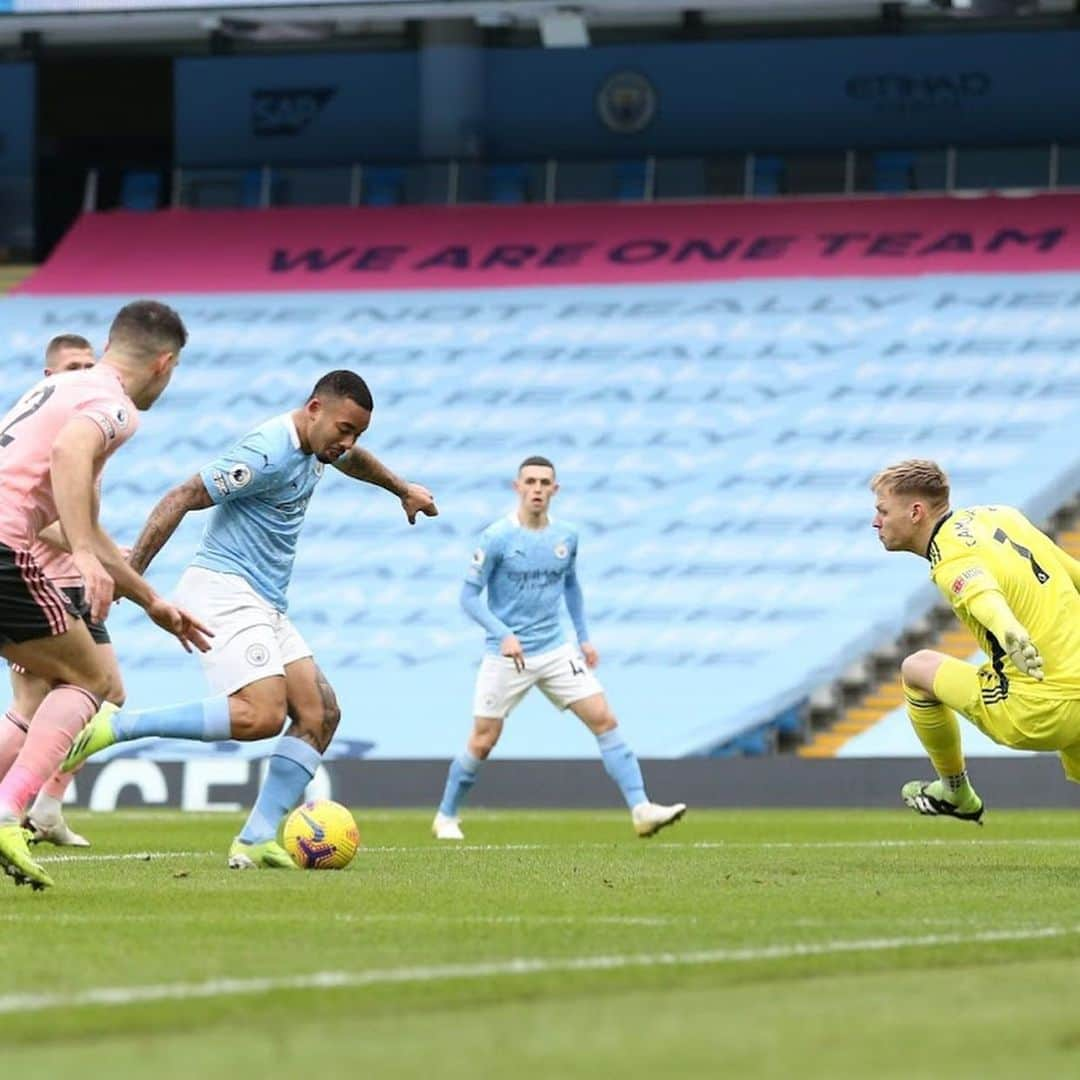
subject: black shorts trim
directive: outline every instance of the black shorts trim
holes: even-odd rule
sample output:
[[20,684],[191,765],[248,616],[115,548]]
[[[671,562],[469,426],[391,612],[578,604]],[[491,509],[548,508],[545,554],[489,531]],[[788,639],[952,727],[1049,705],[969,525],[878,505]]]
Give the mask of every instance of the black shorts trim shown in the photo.
[[67,598],[71,606],[72,612],[81,618],[86,625],[95,644],[102,645],[111,643],[111,639],[105,624],[91,620],[89,604],[86,599],[84,586],[61,586],[61,591]]
[[32,640],[56,636],[65,632],[68,625],[68,616],[78,614],[72,609],[69,599],[46,577],[28,549],[14,549],[0,542],[0,642],[17,644]]

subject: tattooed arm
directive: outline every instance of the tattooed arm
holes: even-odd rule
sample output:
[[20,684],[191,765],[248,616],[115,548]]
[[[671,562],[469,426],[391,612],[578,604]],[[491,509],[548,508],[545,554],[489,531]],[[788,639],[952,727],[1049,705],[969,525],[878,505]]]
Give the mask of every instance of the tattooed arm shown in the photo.
[[414,524],[418,513],[431,517],[437,516],[438,512],[432,493],[421,485],[407,482],[394,473],[369,452],[355,446],[335,462],[334,466],[350,477],[385,489],[398,496],[410,524]]
[[214,505],[201,477],[197,474],[165,495],[154,508],[129,554],[129,563],[139,574],[143,573],[161,548],[173,533],[188,511],[208,508]]

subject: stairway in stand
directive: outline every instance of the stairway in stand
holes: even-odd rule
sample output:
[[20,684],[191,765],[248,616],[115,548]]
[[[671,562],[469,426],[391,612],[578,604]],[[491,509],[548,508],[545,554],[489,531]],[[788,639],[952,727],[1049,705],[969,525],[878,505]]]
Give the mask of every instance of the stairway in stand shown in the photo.
[[6,294],[24,281],[37,267],[32,264],[12,263],[14,264],[0,264],[0,295]]

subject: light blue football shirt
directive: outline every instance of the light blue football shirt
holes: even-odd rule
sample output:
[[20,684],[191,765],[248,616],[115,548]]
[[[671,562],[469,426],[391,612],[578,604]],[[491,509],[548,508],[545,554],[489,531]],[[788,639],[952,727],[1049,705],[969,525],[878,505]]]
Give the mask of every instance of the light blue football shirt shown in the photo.
[[[467,583],[487,589],[487,605],[491,612],[517,636],[525,654],[542,653],[563,644],[566,639],[560,616],[568,581],[576,585],[577,528],[550,517],[548,524],[542,531],[522,527],[515,512],[489,525],[482,533],[465,579]],[[486,635],[486,651],[499,654],[501,639],[489,630]]]
[[206,489],[215,505],[191,565],[244,577],[261,596],[283,613],[287,608],[286,594],[295,558],[297,543],[311,495],[324,472],[324,463],[301,449],[299,436],[291,415],[287,413],[263,423],[199,472]]

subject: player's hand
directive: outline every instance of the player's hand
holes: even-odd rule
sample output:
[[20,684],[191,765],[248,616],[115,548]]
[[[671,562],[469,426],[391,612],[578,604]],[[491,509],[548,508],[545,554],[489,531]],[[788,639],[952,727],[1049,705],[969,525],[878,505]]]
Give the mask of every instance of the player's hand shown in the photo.
[[72,559],[83,580],[86,600],[90,609],[90,618],[95,622],[104,623],[113,599],[115,584],[99,559],[90,550],[73,553]]
[[414,525],[418,512],[430,517],[438,516],[438,511],[432,493],[422,485],[409,483],[405,494],[401,499],[402,506],[405,512],[410,525]]
[[177,637],[186,651],[191,652],[193,646],[202,652],[207,652],[212,648],[208,639],[214,636],[211,630],[187,612],[171,604],[158,596],[146,609],[147,614],[158,626]]
[[523,672],[525,668],[525,659],[521,644],[517,637],[513,634],[508,634],[501,643],[500,649],[501,655],[512,659],[514,663],[515,669],[518,673]]
[[1018,670],[1039,681],[1044,680],[1043,660],[1035,645],[1024,628],[1019,626],[1014,630],[1006,630],[1004,637],[1005,650]]
[[587,667],[593,669],[597,667],[599,663],[599,656],[598,652],[594,646],[587,642],[580,642],[579,646]]

